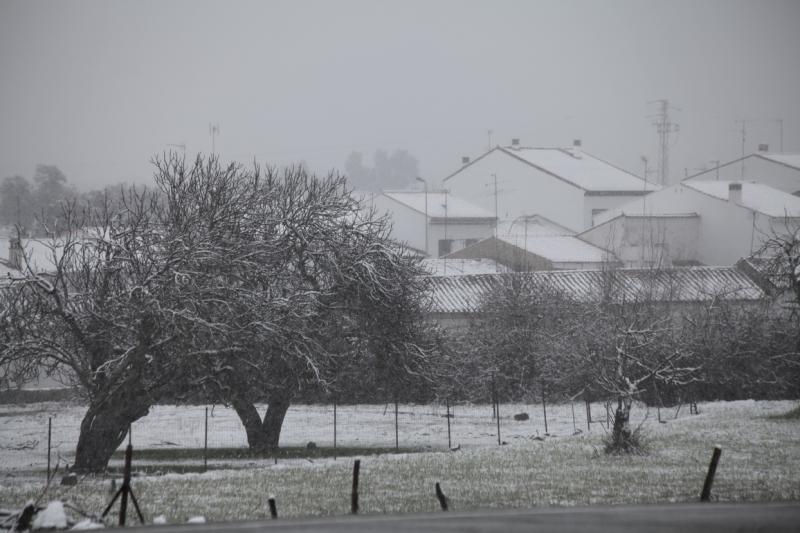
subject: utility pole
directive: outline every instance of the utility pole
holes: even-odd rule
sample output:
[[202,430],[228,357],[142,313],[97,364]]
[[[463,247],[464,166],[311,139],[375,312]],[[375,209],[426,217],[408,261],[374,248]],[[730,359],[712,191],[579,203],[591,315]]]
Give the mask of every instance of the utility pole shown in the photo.
[[418,175],[415,180],[424,183],[424,194],[425,202],[424,200],[425,222],[425,233],[424,237],[425,247],[425,254],[429,256],[429,225],[428,202],[428,186],[427,181],[423,178]]
[[495,264],[496,272],[499,272],[498,259],[498,241],[499,237],[498,224],[498,199],[497,178],[496,174],[490,174],[493,179],[494,195],[495,217],[495,238],[494,242],[495,246]]
[[671,134],[679,132],[679,125],[671,121],[669,114],[670,109],[680,110],[680,109],[670,105],[668,99],[661,99],[659,100],[649,101],[648,104],[659,104],[659,114],[648,116],[656,119],[653,123],[659,136],[659,184],[663,186],[668,184],[669,178],[669,153]]
[[218,123],[214,124],[209,123],[209,131],[211,138],[212,150],[211,152],[212,156],[215,155],[215,137],[219,132],[219,125]]
[[740,125],[741,141],[741,159],[740,176],[743,180],[745,171],[745,160],[744,162],[745,155],[746,143],[747,131],[747,127],[748,123],[752,123],[756,121],[753,119],[741,119],[734,122]]
[[[444,211],[444,242],[448,243],[447,229],[448,221],[448,190],[444,188],[444,205],[443,203]],[[447,256],[451,251],[451,250],[444,254],[443,261],[443,272],[445,276],[447,273]]]

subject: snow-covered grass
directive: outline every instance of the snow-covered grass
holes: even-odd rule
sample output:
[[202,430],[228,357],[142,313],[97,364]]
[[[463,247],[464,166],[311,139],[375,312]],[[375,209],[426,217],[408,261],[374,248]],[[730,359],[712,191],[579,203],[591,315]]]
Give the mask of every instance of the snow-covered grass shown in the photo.
[[[59,458],[61,464],[72,463],[81,420],[86,408],[80,405],[50,402],[25,405],[0,405],[0,476],[4,471],[37,472],[43,478],[47,463],[47,442],[48,418],[52,418],[52,462]],[[202,406],[182,406],[162,405],[151,408],[150,414],[132,425],[132,441],[135,449],[167,449],[202,448],[204,441],[206,408]],[[394,405],[344,405],[337,408],[337,446],[355,448],[393,448],[395,444],[395,426]],[[400,449],[448,449],[446,405],[427,405],[400,405],[398,415]],[[293,405],[288,411],[281,434],[280,445],[284,447],[303,447],[312,440],[318,447],[333,447],[333,405]],[[458,405],[451,408],[451,443],[467,448],[497,444],[497,430],[491,407],[487,405]],[[542,405],[514,405],[501,405],[501,439],[511,443],[545,434]],[[215,405],[208,410],[208,448],[247,448],[246,435],[234,410]],[[574,426],[571,405],[547,405],[548,431],[552,434],[563,436],[572,434],[575,427],[587,431],[585,406],[576,402]],[[592,406],[594,420],[605,420],[606,414],[604,405],[596,404]],[[513,421],[512,415],[527,412],[531,418],[524,422]],[[647,413],[640,408],[633,416],[642,417]],[[592,431],[603,431],[599,424],[593,424]],[[122,462],[119,458],[111,464],[118,466]],[[214,465],[227,464],[216,459]],[[687,415],[685,408],[680,415]]]
[[[501,405],[502,423],[507,429],[506,445],[498,446],[482,434],[492,432],[483,419],[473,430],[481,442],[471,442],[465,427],[453,443],[464,443],[459,451],[437,451],[362,457],[360,501],[363,513],[436,511],[439,506],[434,494],[434,482],[440,481],[453,509],[650,502],[697,501],[714,444],[721,444],[723,451],[712,493],[714,498],[725,501],[800,500],[800,424],[796,418],[774,418],[797,405],[791,402],[743,402],[700,403],[700,415],[664,416],[668,423],[659,425],[653,412],[645,423],[650,441],[649,455],[622,458],[602,454],[602,428],[594,425],[590,434],[573,435],[570,405],[559,406],[548,412],[548,423],[557,436],[535,440],[536,429],[522,430],[538,421],[515,422],[506,418],[519,409]],[[209,521],[268,518],[267,497],[274,493],[281,517],[348,513],[353,458],[333,460],[262,462],[245,469],[216,470],[201,474],[172,474],[135,477],[133,486],[147,518],[163,514],[171,522],[183,522],[193,516],[205,516]],[[84,509],[98,512],[110,498],[110,480],[86,477],[75,487],[53,487],[46,499],[63,498]],[[5,476],[0,487],[0,502],[6,507],[18,506],[41,493],[43,482],[24,482]],[[385,444],[380,428],[376,428],[377,444]],[[562,422],[556,411],[570,415]],[[407,424],[410,435],[418,430]],[[486,405],[474,409],[486,411]]]

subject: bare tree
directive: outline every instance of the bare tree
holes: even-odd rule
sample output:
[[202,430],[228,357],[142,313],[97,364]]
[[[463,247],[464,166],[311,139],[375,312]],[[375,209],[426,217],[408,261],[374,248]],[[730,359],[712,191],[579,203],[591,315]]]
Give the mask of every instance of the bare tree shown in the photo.
[[[350,193],[344,178],[333,174],[321,179],[311,175],[301,166],[278,172],[270,168],[248,180],[211,180],[208,173],[187,173],[179,159],[158,159],[157,183],[184,219],[190,219],[195,238],[209,250],[193,269],[217,273],[212,282],[198,287],[196,314],[216,328],[195,333],[192,352],[205,354],[189,372],[192,388],[202,387],[210,397],[231,404],[244,425],[251,448],[262,451],[277,447],[283,420],[294,396],[310,388],[333,389],[351,374],[342,370],[360,368],[359,377],[375,375],[374,383],[401,383],[404,375],[420,373],[428,354],[423,345],[421,272],[417,262],[390,240],[387,219],[365,212]],[[257,410],[256,403],[265,399],[269,405],[263,416]]]
[[180,337],[179,324],[185,316],[185,307],[178,275],[189,251],[182,246],[182,240],[163,225],[164,210],[158,194],[129,190],[119,205],[84,211],[73,204],[64,204],[60,216],[64,223],[59,233],[42,242],[50,257],[45,270],[25,256],[22,275],[2,292],[5,343],[0,357],[7,368],[14,366],[18,371],[42,368],[58,369],[82,391],[89,403],[81,426],[74,467],[77,471],[103,469],[124,437],[130,424],[147,413],[150,405],[174,379],[181,365],[174,348]]

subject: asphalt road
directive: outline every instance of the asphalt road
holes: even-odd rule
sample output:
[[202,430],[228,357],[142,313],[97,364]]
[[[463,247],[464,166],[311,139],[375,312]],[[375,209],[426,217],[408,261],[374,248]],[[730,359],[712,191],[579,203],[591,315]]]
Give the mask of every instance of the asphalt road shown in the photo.
[[684,533],[743,532],[800,532],[800,502],[788,503],[746,504],[681,504],[626,506],[600,506],[573,508],[550,508],[518,510],[459,512],[409,515],[378,515],[348,516],[308,519],[294,519],[253,522],[151,526],[144,528],[127,528],[127,531],[145,531],[149,533],[209,532],[242,533],[261,531],[314,532],[420,532],[424,531],[445,532],[550,532],[568,533],[599,532],[654,532],[677,531]]

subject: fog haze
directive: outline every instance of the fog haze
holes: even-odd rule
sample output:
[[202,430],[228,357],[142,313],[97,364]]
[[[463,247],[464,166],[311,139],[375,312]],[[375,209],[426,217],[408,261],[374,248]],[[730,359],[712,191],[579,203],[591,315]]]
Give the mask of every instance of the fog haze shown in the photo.
[[0,178],[16,174],[31,176],[37,163],[57,164],[78,187],[89,188],[126,180],[145,182],[151,176],[150,157],[175,145],[185,145],[187,154],[211,151],[209,123],[219,123],[215,149],[222,159],[281,164],[303,161],[318,172],[343,168],[349,152],[406,149],[418,159],[420,173],[435,182],[459,168],[461,155],[478,156],[491,144],[508,144],[513,136],[529,146],[569,145],[579,137],[587,151],[641,175],[643,155],[655,162],[659,140],[649,117],[658,111],[650,101],[666,97],[676,108],[670,117],[681,126],[672,148],[671,179],[741,154],[741,135],[736,119],[758,119],[748,124],[746,151],[752,153],[760,142],[780,149],[779,118],[783,120],[783,151],[800,151],[800,1],[415,2],[363,1],[230,2],[2,1],[0,8]]

